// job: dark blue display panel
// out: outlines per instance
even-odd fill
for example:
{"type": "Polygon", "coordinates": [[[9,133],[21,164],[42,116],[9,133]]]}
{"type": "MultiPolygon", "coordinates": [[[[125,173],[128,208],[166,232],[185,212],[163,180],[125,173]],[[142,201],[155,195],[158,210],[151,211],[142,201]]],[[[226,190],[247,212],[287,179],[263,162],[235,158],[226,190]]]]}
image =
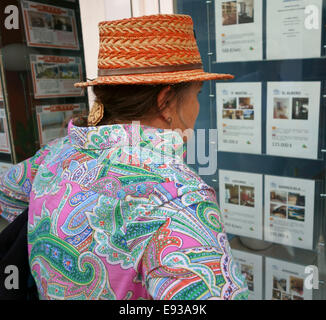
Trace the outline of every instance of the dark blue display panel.
{"type": "MultiPolygon", "coordinates": [[[[304,265],[315,264],[320,268],[320,278],[324,279],[326,271],[325,250],[324,242],[326,231],[325,192],[326,182],[326,107],[325,103],[326,95],[325,81],[326,77],[325,48],[325,28],[322,29],[320,48],[321,57],[317,58],[274,60],[266,60],[266,13],[268,0],[262,0],[263,10],[262,29],[263,39],[263,60],[216,63],[215,6],[215,1],[187,0],[177,0],[176,2],[177,13],[190,15],[193,19],[195,32],[205,71],[220,73],[229,73],[235,75],[234,79],[227,81],[219,81],[230,83],[253,82],[261,83],[262,87],[262,121],[261,130],[262,154],[256,154],[238,153],[236,149],[232,152],[223,152],[215,150],[217,154],[217,172],[213,175],[201,176],[207,183],[215,188],[219,199],[219,184],[218,169],[226,170],[292,178],[307,179],[315,181],[314,218],[314,243],[312,251],[273,243],[267,244],[257,240],[250,240],[230,235],[232,248],[256,254],[265,258],[273,257],[279,259],[304,265]],[[316,160],[278,156],[266,155],[267,86],[267,82],[273,81],[283,82],[308,81],[317,81],[321,83],[321,95],[317,98],[320,103],[320,108],[318,150],[318,156],[316,160]],[[256,251],[264,247],[265,251],[256,251]]],[[[211,81],[204,84],[199,100],[201,105],[201,109],[195,129],[218,128],[216,109],[223,106],[216,106],[216,91],[215,82],[211,81]]],[[[325,287],[321,284],[319,289],[314,291],[313,298],[325,298],[325,287]]],[[[326,6],[326,1],[323,1],[321,26],[325,26],[326,6]]],[[[206,133],[206,154],[212,145],[206,133]]],[[[269,284],[263,281],[263,291],[268,289],[269,284]]],[[[263,260],[263,270],[270,261],[263,260]]],[[[196,163],[195,168],[199,168],[200,164],[196,163]]],[[[263,280],[265,280],[265,272],[263,272],[263,280]]],[[[263,294],[264,299],[269,295],[263,294]]]]}

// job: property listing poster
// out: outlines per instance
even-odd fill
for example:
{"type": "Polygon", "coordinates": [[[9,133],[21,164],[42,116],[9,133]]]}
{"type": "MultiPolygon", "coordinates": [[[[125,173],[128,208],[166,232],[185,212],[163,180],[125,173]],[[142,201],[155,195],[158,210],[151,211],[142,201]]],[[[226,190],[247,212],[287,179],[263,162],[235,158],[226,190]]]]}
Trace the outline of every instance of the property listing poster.
{"type": "Polygon", "coordinates": [[[217,109],[218,144],[218,151],[240,152],[244,153],[261,154],[261,83],[216,83],[217,109]]]}
{"type": "Polygon", "coordinates": [[[322,0],[272,0],[268,0],[266,12],[267,13],[266,22],[266,36],[267,40],[266,55],[267,59],[287,59],[320,57],[321,53],[322,8],[322,0]]]}
{"type": "Polygon", "coordinates": [[[9,131],[6,113],[4,104],[3,93],[1,83],[0,86],[0,152],[5,153],[11,153],[11,150],[9,136],[9,131]]]}
{"type": "Polygon", "coordinates": [[[47,5],[41,3],[26,1],[22,1],[22,5],[26,37],[28,46],[66,49],[75,50],[79,50],[79,44],[77,32],[76,21],[74,10],[66,8],[47,5]]]}
{"type": "Polygon", "coordinates": [[[265,240],[272,242],[310,250],[313,248],[314,205],[315,193],[315,182],[312,180],[273,176],[265,176],[265,240]]]}
{"type": "Polygon", "coordinates": [[[258,174],[247,173],[223,170],[219,170],[219,193],[221,210],[223,217],[226,233],[258,239],[262,239],[263,235],[263,231],[262,194],[263,176],[258,174]]]}
{"type": "Polygon", "coordinates": [[[265,294],[266,300],[312,300],[312,290],[307,289],[304,284],[307,274],[305,274],[305,266],[284,261],[267,257],[266,256],[265,264],[266,262],[265,277],[265,294]]]}
{"type": "Polygon", "coordinates": [[[238,250],[232,249],[232,253],[234,260],[237,264],[240,271],[245,277],[247,282],[249,293],[249,300],[263,300],[263,279],[262,260],[262,256],[238,250]]]}
{"type": "Polygon", "coordinates": [[[67,127],[70,120],[74,117],[78,115],[86,115],[86,105],[83,103],[79,104],[68,104],[52,105],[36,106],[36,113],[38,129],[40,145],[43,146],[52,140],[57,138],[67,136],[67,127]]]}
{"type": "Polygon", "coordinates": [[[320,101],[321,86],[320,82],[267,82],[267,118],[266,131],[267,139],[266,150],[267,154],[272,155],[311,159],[318,159],[318,140],[320,101]]]}
{"type": "Polygon", "coordinates": [[[34,91],[34,95],[36,99],[44,98],[61,97],[79,96],[83,94],[83,91],[79,88],[74,87],[74,83],[82,80],[82,65],[80,57],[61,56],[43,55],[30,55],[30,59],[32,72],[34,91]]]}
{"type": "Polygon", "coordinates": [[[262,60],[263,57],[262,52],[262,0],[231,0],[226,1],[222,0],[215,0],[216,53],[216,58],[217,62],[221,62],[257,60],[262,60]]]}

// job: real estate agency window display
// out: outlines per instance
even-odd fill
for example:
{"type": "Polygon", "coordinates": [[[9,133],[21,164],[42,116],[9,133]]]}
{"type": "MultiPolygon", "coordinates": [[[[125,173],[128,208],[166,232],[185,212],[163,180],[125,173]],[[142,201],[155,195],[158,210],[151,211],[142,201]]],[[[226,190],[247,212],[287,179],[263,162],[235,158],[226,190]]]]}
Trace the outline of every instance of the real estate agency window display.
{"type": "Polygon", "coordinates": [[[325,18],[325,2],[320,0],[293,1],[289,4],[280,0],[194,1],[189,2],[179,0],[174,2],[178,12],[191,15],[194,21],[199,48],[207,69],[216,72],[230,72],[236,76],[232,81],[206,84],[202,89],[200,114],[197,128],[218,128],[217,156],[218,167],[215,175],[202,177],[209,183],[214,185],[219,197],[219,203],[231,244],[240,266],[247,279],[252,299],[297,300],[326,298],[323,282],[325,275],[325,216],[325,144],[325,70],[322,66],[325,58],[323,46],[325,36],[321,32],[322,22],[325,18]],[[314,265],[319,268],[320,286],[315,290],[310,290],[304,286],[305,266],[314,265]],[[319,28],[307,28],[308,15],[316,13],[319,28]]]}
{"type": "Polygon", "coordinates": [[[17,163],[31,156],[41,147],[51,140],[66,135],[68,122],[70,118],[78,114],[87,113],[88,105],[88,100],[85,92],[73,86],[75,82],[85,78],[85,67],[79,5],[79,1],[31,1],[19,0],[13,1],[5,0],[1,2],[1,13],[7,5],[15,5],[19,11],[19,29],[8,30],[1,25],[1,50],[3,58],[2,65],[3,84],[5,88],[4,97],[4,103],[8,120],[8,133],[10,148],[10,153],[4,154],[0,149],[0,161],[11,163],[17,163]]]}

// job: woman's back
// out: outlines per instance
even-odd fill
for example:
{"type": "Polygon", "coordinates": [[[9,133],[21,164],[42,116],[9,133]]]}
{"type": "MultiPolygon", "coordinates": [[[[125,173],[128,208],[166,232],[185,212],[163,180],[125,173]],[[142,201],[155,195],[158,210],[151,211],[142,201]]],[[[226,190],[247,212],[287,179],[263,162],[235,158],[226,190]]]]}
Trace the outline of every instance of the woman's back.
{"type": "Polygon", "coordinates": [[[205,184],[179,159],[162,152],[162,140],[166,148],[173,142],[174,149],[180,147],[177,135],[143,126],[121,125],[80,128],[70,124],[68,137],[56,141],[46,147],[27,166],[20,165],[21,176],[26,180],[18,180],[19,185],[33,185],[30,191],[29,240],[30,266],[38,287],[40,297],[44,299],[202,299],[213,297],[246,298],[247,290],[240,275],[233,273],[233,263],[220,221],[219,209],[216,203],[214,191],[205,184]],[[155,162],[164,154],[164,164],[155,162]],[[38,171],[32,182],[33,169],[38,171]],[[132,137],[138,143],[130,145],[132,137]]]}

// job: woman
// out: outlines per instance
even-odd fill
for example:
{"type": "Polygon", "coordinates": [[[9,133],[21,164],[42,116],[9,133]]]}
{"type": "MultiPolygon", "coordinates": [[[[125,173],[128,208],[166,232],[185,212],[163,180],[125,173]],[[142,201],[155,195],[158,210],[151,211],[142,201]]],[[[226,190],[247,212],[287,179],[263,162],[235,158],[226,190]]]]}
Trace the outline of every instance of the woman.
{"type": "Polygon", "coordinates": [[[204,80],[234,78],[227,74],[207,74],[202,69],[201,60],[195,40],[191,17],[182,15],[157,15],[100,23],[99,78],[75,85],[81,87],[93,86],[97,99],[87,119],[75,119],[69,123],[67,137],[53,141],[42,149],[33,157],[17,165],[1,178],[1,195],[2,215],[11,221],[29,204],[28,242],[30,267],[41,299],[247,299],[248,290],[233,260],[223,226],[214,190],[204,183],[184,162],[184,141],[190,136],[181,134],[194,126],[199,109],[197,97],[204,80]]]}

